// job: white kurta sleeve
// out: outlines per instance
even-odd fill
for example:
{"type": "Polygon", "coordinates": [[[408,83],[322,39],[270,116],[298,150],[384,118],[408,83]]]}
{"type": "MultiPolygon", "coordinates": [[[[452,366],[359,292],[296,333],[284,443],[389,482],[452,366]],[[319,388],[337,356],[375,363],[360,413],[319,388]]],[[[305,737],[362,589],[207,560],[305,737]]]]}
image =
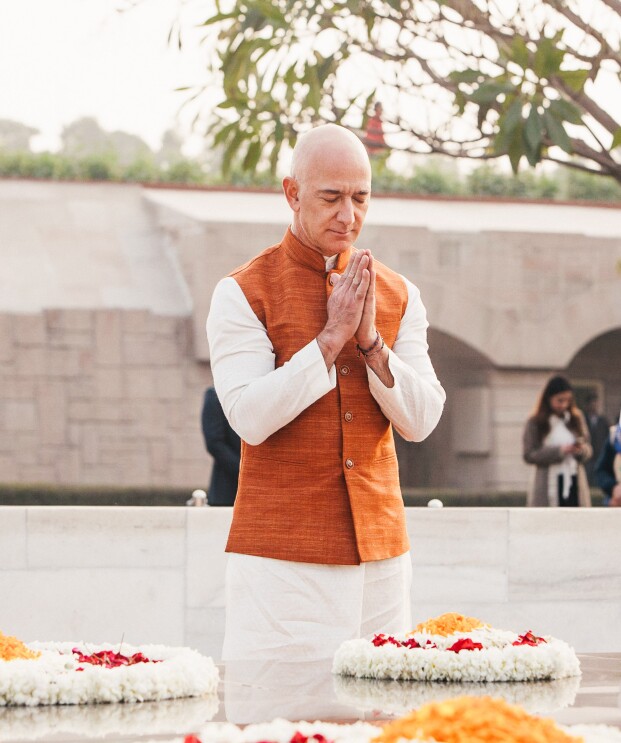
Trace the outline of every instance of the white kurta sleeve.
{"type": "Polygon", "coordinates": [[[245,442],[256,446],[294,419],[305,409],[336,386],[336,372],[333,366],[329,372],[316,340],[312,341],[297,352],[282,366],[276,369],[274,350],[265,328],[256,316],[237,282],[231,276],[219,281],[214,292],[207,321],[207,330],[214,384],[225,414],[232,427],[245,442]]]}
{"type": "Polygon", "coordinates": [[[411,282],[404,278],[408,293],[408,303],[393,348],[389,350],[389,366],[395,382],[392,388],[386,387],[368,365],[367,370],[370,390],[384,414],[403,438],[409,441],[422,441],[434,430],[440,418],[446,397],[445,391],[437,378],[428,353],[427,334],[428,323],[425,308],[420,297],[420,292],[411,282]]]}

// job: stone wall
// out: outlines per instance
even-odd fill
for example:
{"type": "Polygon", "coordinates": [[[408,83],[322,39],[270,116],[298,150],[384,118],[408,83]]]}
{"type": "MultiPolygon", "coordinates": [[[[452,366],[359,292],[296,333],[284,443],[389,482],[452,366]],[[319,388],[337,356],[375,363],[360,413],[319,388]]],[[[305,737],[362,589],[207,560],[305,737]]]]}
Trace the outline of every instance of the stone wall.
{"type": "Polygon", "coordinates": [[[200,426],[200,413],[204,388],[212,382],[208,365],[197,363],[193,354],[191,317],[158,316],[145,310],[48,310],[35,314],[0,314],[0,481],[122,485],[160,485],[206,487],[212,463],[204,448],[200,426]]]}
{"type": "MultiPolygon", "coordinates": [[[[282,235],[291,213],[281,194],[150,188],[127,184],[89,184],[0,179],[0,481],[137,485],[206,486],[211,460],[204,451],[198,421],[203,391],[211,379],[205,322],[216,281],[282,235]]],[[[547,204],[515,204],[453,200],[373,198],[360,244],[419,286],[428,313],[430,354],[448,398],[439,426],[424,443],[398,445],[404,486],[467,489],[524,490],[530,473],[521,458],[521,431],[548,374],[562,370],[581,386],[599,389],[604,412],[614,420],[621,404],[621,272],[621,209],[547,204]]]]}

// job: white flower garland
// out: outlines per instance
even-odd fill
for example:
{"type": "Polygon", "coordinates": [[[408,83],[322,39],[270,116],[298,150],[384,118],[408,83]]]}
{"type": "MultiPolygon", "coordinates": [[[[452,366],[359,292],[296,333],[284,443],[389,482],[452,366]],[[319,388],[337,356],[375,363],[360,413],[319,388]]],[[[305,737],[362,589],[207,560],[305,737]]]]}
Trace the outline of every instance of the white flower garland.
{"type": "Polygon", "coordinates": [[[209,723],[200,729],[198,736],[202,743],[255,743],[269,741],[269,743],[289,743],[296,732],[309,737],[316,734],[321,734],[330,741],[337,743],[368,743],[379,734],[380,728],[364,722],[358,722],[351,724],[341,724],[321,722],[293,722],[283,719],[276,719],[270,723],[251,724],[246,726],[242,729],[230,723],[209,723]]]}
{"type": "MultiPolygon", "coordinates": [[[[291,722],[280,718],[270,723],[256,724],[249,725],[242,729],[230,723],[207,723],[198,733],[198,738],[204,743],[257,743],[261,742],[278,743],[290,743],[292,736],[297,732],[309,737],[315,734],[321,734],[334,743],[369,743],[380,734],[381,727],[362,722],[358,722],[350,725],[319,722],[291,722]]],[[[605,725],[558,726],[569,735],[582,737],[584,743],[621,743],[621,730],[605,725]]],[[[429,741],[411,739],[407,741],[403,739],[400,743],[429,743],[429,741]]]]}
{"type": "Polygon", "coordinates": [[[141,651],[148,659],[162,661],[157,663],[137,663],[133,665],[108,668],[80,661],[71,651],[75,647],[86,655],[103,650],[118,651],[118,647],[107,644],[94,646],[84,643],[35,643],[28,643],[28,648],[42,652],[38,659],[18,659],[0,662],[0,706],[68,705],[102,703],[155,701],[217,693],[219,674],[212,659],[188,648],[176,648],[159,645],[135,647],[123,645],[123,654],[129,656],[141,651]]]}
{"type": "Polygon", "coordinates": [[[363,711],[379,711],[390,714],[403,714],[431,702],[443,701],[459,696],[488,696],[500,698],[511,704],[519,705],[532,715],[549,715],[574,703],[580,684],[580,677],[576,676],[548,681],[518,682],[508,682],[501,684],[490,682],[405,682],[392,680],[359,678],[347,676],[334,675],[334,688],[338,701],[363,711]]]}
{"type": "Polygon", "coordinates": [[[422,681],[487,682],[526,681],[556,679],[580,675],[580,666],[576,654],[567,643],[549,636],[545,637],[546,642],[536,646],[511,644],[519,638],[516,633],[490,628],[482,628],[466,632],[457,632],[447,637],[425,633],[416,633],[410,636],[395,636],[396,640],[403,642],[413,637],[421,646],[432,641],[437,647],[411,648],[395,646],[391,642],[376,648],[370,640],[359,639],[344,642],[336,652],[333,663],[333,673],[364,678],[422,681]],[[482,649],[454,652],[448,650],[456,641],[463,638],[482,644],[482,649]]]}

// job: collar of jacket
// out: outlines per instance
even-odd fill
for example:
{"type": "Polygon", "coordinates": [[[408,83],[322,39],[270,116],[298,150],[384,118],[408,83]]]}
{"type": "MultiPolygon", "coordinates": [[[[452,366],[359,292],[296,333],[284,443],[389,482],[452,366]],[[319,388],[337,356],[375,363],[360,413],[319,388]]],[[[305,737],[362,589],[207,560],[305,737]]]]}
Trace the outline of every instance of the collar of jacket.
{"type": "MultiPolygon", "coordinates": [[[[296,262],[316,272],[324,274],[326,273],[325,259],[320,253],[301,242],[292,232],[290,227],[289,227],[281,243],[287,255],[296,262]]],[[[346,267],[355,248],[350,247],[347,251],[340,253],[336,264],[331,270],[338,273],[342,273],[346,267]]]]}

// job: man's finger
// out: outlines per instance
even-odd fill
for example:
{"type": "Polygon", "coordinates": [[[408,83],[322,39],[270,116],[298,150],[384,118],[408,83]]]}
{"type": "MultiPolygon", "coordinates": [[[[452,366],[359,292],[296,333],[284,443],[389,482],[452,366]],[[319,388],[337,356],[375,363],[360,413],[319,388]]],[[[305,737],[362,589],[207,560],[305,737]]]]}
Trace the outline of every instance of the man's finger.
{"type": "Polygon", "coordinates": [[[365,267],[362,272],[360,284],[356,288],[355,296],[357,300],[361,300],[365,298],[369,287],[370,277],[370,272],[365,267]]]}
{"type": "Polygon", "coordinates": [[[356,268],[356,272],[352,280],[354,287],[358,287],[362,281],[363,272],[367,269],[369,259],[367,254],[361,256],[361,257],[356,268]]]}
{"type": "Polygon", "coordinates": [[[345,270],[341,276],[341,280],[349,279],[353,275],[354,271],[353,266],[357,259],[358,261],[362,253],[359,251],[354,251],[351,255],[345,270]]]}

